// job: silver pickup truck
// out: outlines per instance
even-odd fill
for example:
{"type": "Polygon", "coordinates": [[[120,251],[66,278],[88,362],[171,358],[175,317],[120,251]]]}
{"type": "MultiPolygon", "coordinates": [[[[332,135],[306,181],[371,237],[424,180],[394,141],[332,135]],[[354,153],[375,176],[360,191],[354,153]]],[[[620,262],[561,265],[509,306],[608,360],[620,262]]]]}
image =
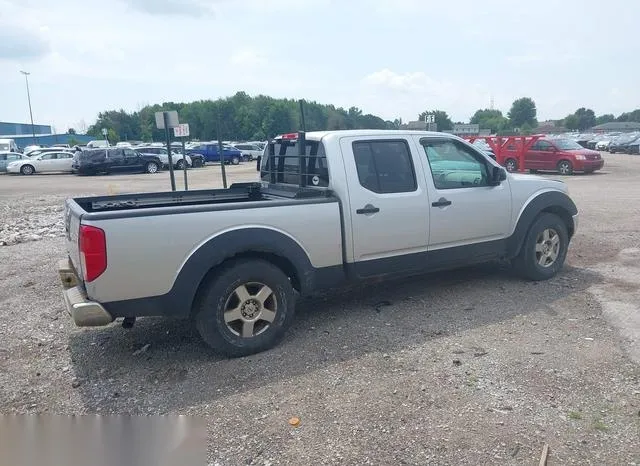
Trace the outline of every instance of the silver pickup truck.
{"type": "Polygon", "coordinates": [[[204,340],[215,349],[230,356],[246,355],[270,348],[280,340],[293,319],[296,297],[358,281],[423,273],[499,259],[511,260],[516,271],[532,281],[551,278],[562,268],[579,216],[563,182],[522,174],[509,174],[475,146],[449,134],[409,131],[354,130],[286,134],[268,144],[257,166],[261,179],[254,183],[235,184],[226,189],[77,198],[66,200],[65,219],[68,257],[58,265],[67,307],[77,326],[102,326],[122,317],[131,326],[137,316],[162,316],[192,319],[204,340]]]}

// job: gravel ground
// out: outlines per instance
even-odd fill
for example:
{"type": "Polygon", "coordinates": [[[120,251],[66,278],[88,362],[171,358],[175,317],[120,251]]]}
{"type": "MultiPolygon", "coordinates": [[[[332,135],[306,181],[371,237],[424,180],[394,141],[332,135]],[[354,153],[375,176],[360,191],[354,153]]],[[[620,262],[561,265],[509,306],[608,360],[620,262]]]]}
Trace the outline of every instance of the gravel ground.
{"type": "MultiPolygon", "coordinates": [[[[54,264],[64,255],[60,221],[62,199],[69,195],[161,189],[168,187],[168,174],[86,178],[67,176],[0,177],[1,220],[0,255],[0,413],[81,413],[190,414],[204,416],[209,420],[209,462],[221,465],[252,464],[537,464],[543,444],[550,445],[549,464],[640,464],[640,204],[640,157],[604,154],[607,169],[598,174],[565,178],[581,212],[580,226],[562,275],[545,283],[527,283],[514,278],[507,268],[494,264],[349,290],[300,303],[296,323],[278,349],[238,360],[225,360],[210,351],[186,322],[141,318],[130,331],[117,325],[87,330],[75,328],[64,309],[54,264]],[[297,428],[287,422],[294,416],[301,420],[297,428]]],[[[218,167],[190,171],[191,187],[221,186],[218,167]]],[[[229,168],[231,180],[247,180],[254,176],[252,165],[229,168]]]]}

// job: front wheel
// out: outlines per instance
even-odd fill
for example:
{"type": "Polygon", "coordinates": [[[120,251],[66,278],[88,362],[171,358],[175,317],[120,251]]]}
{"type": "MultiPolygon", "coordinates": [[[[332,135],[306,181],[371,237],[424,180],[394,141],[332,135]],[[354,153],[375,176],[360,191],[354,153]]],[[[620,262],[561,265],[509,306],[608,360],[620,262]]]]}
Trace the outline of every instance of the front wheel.
{"type": "Polygon", "coordinates": [[[175,164],[175,168],[178,170],[183,170],[185,166],[185,161],[181,159],[175,164]]]}
{"type": "Polygon", "coordinates": [[[206,283],[204,283],[197,302],[195,319],[196,327],[205,342],[215,350],[231,357],[239,357],[264,351],[278,344],[293,320],[295,307],[293,289],[288,276],[282,270],[268,262],[261,260],[244,259],[231,262],[206,283]]]}
{"type": "Polygon", "coordinates": [[[240,161],[239,157],[235,156],[231,159],[231,164],[234,165],[239,165],[240,161]]]}
{"type": "Polygon", "coordinates": [[[516,172],[518,168],[516,159],[510,158],[505,161],[505,167],[508,172],[516,172]]]}
{"type": "Polygon", "coordinates": [[[570,161],[566,160],[562,160],[558,163],[557,168],[558,172],[562,175],[571,175],[573,172],[573,167],[570,161]]]}
{"type": "Polygon", "coordinates": [[[22,175],[31,175],[35,172],[35,168],[31,165],[25,165],[21,167],[20,171],[22,175]]]}
{"type": "Polygon", "coordinates": [[[148,162],[145,168],[146,173],[152,174],[157,173],[159,168],[157,163],[153,162],[148,162]]]}
{"type": "Polygon", "coordinates": [[[535,281],[546,280],[555,276],[563,266],[568,249],[569,239],[566,225],[559,216],[549,213],[542,213],[534,222],[528,231],[519,254],[513,261],[514,268],[523,277],[535,281]]]}

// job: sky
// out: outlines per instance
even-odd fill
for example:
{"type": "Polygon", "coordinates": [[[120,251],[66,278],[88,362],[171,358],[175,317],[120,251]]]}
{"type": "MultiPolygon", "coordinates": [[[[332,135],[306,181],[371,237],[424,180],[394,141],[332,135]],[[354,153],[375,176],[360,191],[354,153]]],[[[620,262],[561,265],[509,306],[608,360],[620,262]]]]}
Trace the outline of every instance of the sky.
{"type": "Polygon", "coordinates": [[[264,94],[276,97],[303,98],[347,108],[353,106],[388,119],[414,120],[423,110],[445,109],[454,121],[467,121],[478,108],[493,107],[507,113],[514,99],[527,95],[536,101],[539,120],[559,119],[585,105],[597,114],[626,112],[640,107],[640,3],[636,0],[539,0],[535,2],[511,0],[273,0],[0,0],[0,121],[29,122],[29,115],[23,70],[28,71],[35,124],[52,124],[60,132],[93,124],[99,111],[118,109],[134,111],[148,104],[214,99],[244,91],[251,95],[264,94]]]}

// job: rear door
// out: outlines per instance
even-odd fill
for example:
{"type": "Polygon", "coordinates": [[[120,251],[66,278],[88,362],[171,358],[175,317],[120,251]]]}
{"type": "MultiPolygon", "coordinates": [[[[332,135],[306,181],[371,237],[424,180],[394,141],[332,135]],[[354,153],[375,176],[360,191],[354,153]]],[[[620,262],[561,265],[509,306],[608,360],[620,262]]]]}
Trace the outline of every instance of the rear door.
{"type": "Polygon", "coordinates": [[[55,171],[71,172],[71,167],[73,159],[73,155],[71,153],[62,152],[55,153],[55,171]]]}
{"type": "Polygon", "coordinates": [[[128,169],[127,162],[124,157],[123,149],[107,149],[106,152],[107,156],[106,163],[110,170],[117,171],[124,171],[128,169]]]}
{"type": "Polygon", "coordinates": [[[139,153],[131,149],[123,149],[123,154],[125,166],[128,171],[141,171],[143,167],[143,160],[139,153]]]}
{"type": "Polygon", "coordinates": [[[429,213],[426,183],[420,165],[415,163],[411,141],[401,137],[395,138],[372,137],[365,139],[358,137],[344,137],[340,142],[348,181],[349,204],[342,207],[350,209],[353,254],[356,274],[362,277],[368,277],[396,272],[403,273],[422,270],[427,266],[425,256],[428,244],[429,228],[429,213]]]}
{"type": "MultiPolygon", "coordinates": [[[[413,136],[421,151],[421,159],[425,174],[428,178],[430,209],[429,251],[433,251],[466,246],[472,244],[503,239],[510,233],[511,219],[511,194],[507,180],[496,186],[489,186],[490,172],[493,166],[485,156],[463,142],[450,138],[425,137],[413,136]]],[[[449,257],[453,261],[455,256],[449,257]]]]}

